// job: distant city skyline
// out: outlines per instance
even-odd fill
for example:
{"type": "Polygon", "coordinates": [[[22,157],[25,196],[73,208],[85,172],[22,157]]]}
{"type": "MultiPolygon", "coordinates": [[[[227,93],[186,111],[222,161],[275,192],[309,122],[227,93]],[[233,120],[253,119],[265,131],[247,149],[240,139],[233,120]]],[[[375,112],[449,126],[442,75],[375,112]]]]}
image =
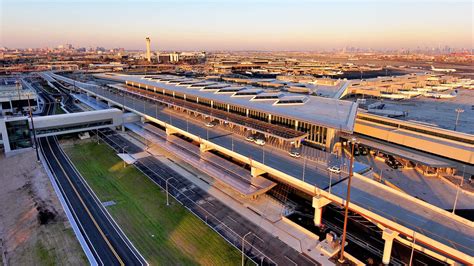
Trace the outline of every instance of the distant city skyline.
{"type": "Polygon", "coordinates": [[[474,48],[473,41],[473,27],[474,21],[471,1],[379,1],[358,2],[354,1],[292,1],[288,0],[272,1],[267,0],[253,1],[246,0],[242,1],[227,0],[217,1],[143,1],[133,2],[109,0],[92,1],[88,0],[71,1],[51,0],[3,0],[0,6],[1,22],[0,47],[23,48],[55,47],[61,44],[71,43],[76,47],[92,47],[101,46],[109,48],[122,47],[129,50],[145,50],[145,37],[150,36],[152,50],[269,50],[306,51],[340,49],[344,47],[354,47],[377,50],[382,49],[412,49],[428,47],[474,48]]]}

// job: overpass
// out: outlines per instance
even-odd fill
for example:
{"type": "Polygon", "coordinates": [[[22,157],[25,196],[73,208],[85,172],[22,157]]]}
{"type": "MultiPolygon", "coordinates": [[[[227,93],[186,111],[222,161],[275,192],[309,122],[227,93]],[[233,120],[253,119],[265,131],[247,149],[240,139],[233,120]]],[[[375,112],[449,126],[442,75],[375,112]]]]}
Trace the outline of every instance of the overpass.
{"type": "MultiPolygon", "coordinates": [[[[224,135],[216,129],[203,128],[202,123],[197,123],[193,120],[180,118],[176,109],[164,108],[162,103],[160,106],[154,97],[125,89],[111,88],[105,88],[90,84],[83,83],[55,74],[50,74],[55,78],[61,81],[78,87],[82,92],[107,102],[111,105],[119,106],[140,116],[143,122],[150,121],[165,129],[167,135],[179,134],[188,138],[199,144],[202,153],[212,150],[217,151],[250,166],[252,176],[258,176],[267,173],[279,180],[292,186],[312,196],[315,213],[314,221],[316,225],[321,225],[322,209],[331,202],[337,205],[344,203],[347,184],[347,174],[333,177],[325,171],[325,167],[312,162],[310,167],[306,167],[306,161],[290,158],[286,154],[275,151],[265,151],[265,149],[249,143],[242,138],[234,138],[228,135],[224,135]]],[[[383,263],[389,263],[392,244],[396,240],[447,263],[453,264],[457,262],[468,264],[474,264],[474,223],[451,213],[426,203],[418,199],[385,186],[355,173],[352,186],[352,200],[349,208],[375,224],[384,231],[382,236],[385,241],[385,247],[383,257],[383,263]]]]}
{"type": "MultiPolygon", "coordinates": [[[[114,108],[109,109],[84,112],[35,117],[33,119],[36,134],[37,138],[57,135],[68,134],[120,126],[123,122],[122,111],[114,108]]],[[[20,149],[32,147],[32,126],[30,117],[18,117],[4,118],[0,119],[0,134],[5,153],[20,149]]],[[[126,121],[130,121],[129,116],[126,121]]]]}
{"type": "Polygon", "coordinates": [[[371,114],[359,112],[356,121],[354,131],[357,134],[377,139],[385,142],[394,144],[431,154],[447,158],[463,163],[474,165],[474,136],[465,133],[448,130],[417,123],[379,116],[371,114]]]}

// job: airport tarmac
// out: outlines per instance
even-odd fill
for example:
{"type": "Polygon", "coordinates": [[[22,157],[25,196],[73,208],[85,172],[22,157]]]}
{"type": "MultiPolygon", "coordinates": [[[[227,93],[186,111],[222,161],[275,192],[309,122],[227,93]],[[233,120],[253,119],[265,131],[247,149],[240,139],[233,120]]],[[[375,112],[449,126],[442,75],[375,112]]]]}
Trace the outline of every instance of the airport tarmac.
{"type": "Polygon", "coordinates": [[[409,114],[405,117],[396,118],[402,120],[413,120],[419,122],[426,123],[446,129],[453,130],[456,122],[457,113],[455,111],[456,108],[461,108],[465,111],[459,115],[457,130],[458,131],[470,134],[474,134],[474,110],[472,107],[474,104],[474,90],[463,89],[459,89],[457,97],[449,99],[438,99],[423,97],[419,97],[408,100],[402,100],[398,101],[392,100],[367,100],[368,103],[378,101],[383,102],[385,105],[384,110],[391,110],[407,112],[409,114]]]}

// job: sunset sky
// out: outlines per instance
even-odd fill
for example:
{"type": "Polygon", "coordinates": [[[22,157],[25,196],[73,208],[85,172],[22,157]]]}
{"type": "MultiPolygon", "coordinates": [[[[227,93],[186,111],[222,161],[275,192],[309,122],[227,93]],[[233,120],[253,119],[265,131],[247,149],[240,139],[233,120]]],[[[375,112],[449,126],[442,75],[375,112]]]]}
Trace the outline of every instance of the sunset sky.
{"type": "Polygon", "coordinates": [[[145,36],[151,36],[153,50],[316,50],[338,48],[349,46],[368,48],[405,48],[449,46],[459,48],[473,48],[473,7],[471,1],[380,1],[315,1],[282,0],[278,1],[262,0],[228,0],[200,1],[196,0],[160,1],[77,0],[73,1],[62,0],[0,0],[1,29],[0,34],[0,46],[21,48],[55,46],[66,43],[70,43],[77,47],[103,46],[108,48],[121,47],[128,49],[145,49],[145,36]]]}

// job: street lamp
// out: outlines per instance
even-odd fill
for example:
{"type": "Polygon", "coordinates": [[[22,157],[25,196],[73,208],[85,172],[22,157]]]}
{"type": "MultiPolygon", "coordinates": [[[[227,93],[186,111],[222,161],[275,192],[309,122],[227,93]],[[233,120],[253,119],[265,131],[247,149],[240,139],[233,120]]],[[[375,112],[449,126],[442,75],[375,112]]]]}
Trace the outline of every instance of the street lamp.
{"type": "Polygon", "coordinates": [[[464,111],[464,109],[460,108],[456,108],[455,111],[457,113],[455,125],[454,130],[455,132],[457,129],[458,122],[460,114],[461,113],[465,112],[464,111]]]}
{"type": "Polygon", "coordinates": [[[455,214],[455,211],[457,203],[460,190],[463,185],[465,173],[465,165],[463,165],[463,172],[462,179],[460,185],[459,185],[457,190],[455,199],[453,208],[452,213],[455,214]]]}
{"type": "Polygon", "coordinates": [[[232,133],[231,136],[231,143],[232,151],[234,151],[234,133],[232,133]]]}
{"type": "Polygon", "coordinates": [[[340,258],[338,259],[339,263],[344,263],[345,261],[344,254],[344,250],[346,238],[347,225],[349,204],[350,200],[351,184],[353,173],[354,152],[356,139],[352,137],[351,141],[352,147],[351,153],[351,157],[349,169],[349,176],[347,190],[347,194],[346,198],[345,207],[344,222],[342,239],[341,246],[340,258]]]}
{"type": "Polygon", "coordinates": [[[27,97],[29,109],[29,115],[31,120],[33,135],[34,142],[36,154],[37,159],[38,163],[40,160],[38,150],[38,145],[37,141],[36,132],[34,125],[32,110],[32,108],[30,104],[30,101],[29,94],[27,94],[27,97]]]}
{"type": "Polygon", "coordinates": [[[169,199],[168,184],[169,180],[173,179],[175,177],[171,177],[165,180],[166,194],[166,205],[169,206],[169,199]]]}
{"type": "Polygon", "coordinates": [[[125,159],[125,151],[126,153],[125,148],[128,146],[126,145],[122,147],[122,153],[124,156],[123,164],[123,168],[127,167],[126,166],[125,159]]]}
{"type": "Polygon", "coordinates": [[[242,239],[242,266],[244,266],[244,246],[245,236],[246,238],[249,234],[253,233],[249,231],[247,234],[246,233],[242,239]]]}
{"type": "Polygon", "coordinates": [[[306,155],[304,158],[303,167],[302,180],[304,183],[305,178],[305,174],[307,159],[306,155]]]}

